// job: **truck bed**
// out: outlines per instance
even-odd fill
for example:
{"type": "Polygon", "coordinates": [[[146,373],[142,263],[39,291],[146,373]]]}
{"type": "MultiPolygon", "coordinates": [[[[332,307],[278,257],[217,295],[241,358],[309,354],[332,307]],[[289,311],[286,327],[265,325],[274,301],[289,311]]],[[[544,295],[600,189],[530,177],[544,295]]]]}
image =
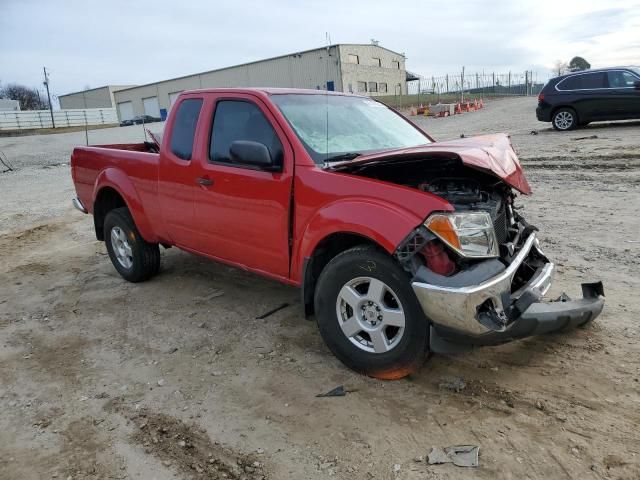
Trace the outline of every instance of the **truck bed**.
{"type": "Polygon", "coordinates": [[[152,205],[156,202],[159,159],[156,145],[148,142],[141,143],[102,145],[98,146],[76,147],[73,151],[71,158],[71,169],[78,196],[88,211],[93,213],[93,209],[96,181],[100,175],[113,180],[113,188],[118,189],[123,187],[123,181],[129,181],[134,192],[146,198],[139,198],[143,204],[152,205]]]}

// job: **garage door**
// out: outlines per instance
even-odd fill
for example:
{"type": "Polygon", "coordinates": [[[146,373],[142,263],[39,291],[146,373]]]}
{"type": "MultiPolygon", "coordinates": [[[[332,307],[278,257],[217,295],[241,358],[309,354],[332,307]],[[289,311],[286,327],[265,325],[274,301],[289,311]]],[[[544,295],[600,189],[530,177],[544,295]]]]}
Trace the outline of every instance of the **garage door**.
{"type": "Polygon", "coordinates": [[[128,101],[129,102],[122,102],[117,104],[117,108],[120,121],[128,120],[134,118],[134,112],[132,102],[128,101]]]}
{"type": "Polygon", "coordinates": [[[150,97],[146,98],[143,98],[143,102],[144,110],[145,114],[153,117],[160,118],[160,110],[158,101],[158,97],[150,97]]]}
{"type": "Polygon", "coordinates": [[[181,91],[177,92],[173,92],[169,93],[169,101],[170,107],[174,104],[181,92],[181,91]]]}

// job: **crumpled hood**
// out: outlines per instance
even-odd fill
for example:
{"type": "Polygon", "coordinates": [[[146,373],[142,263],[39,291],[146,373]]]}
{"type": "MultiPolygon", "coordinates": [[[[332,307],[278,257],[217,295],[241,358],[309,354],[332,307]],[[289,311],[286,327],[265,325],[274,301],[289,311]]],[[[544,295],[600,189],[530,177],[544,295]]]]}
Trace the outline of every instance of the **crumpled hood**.
{"type": "Polygon", "coordinates": [[[454,155],[460,158],[465,165],[487,172],[501,179],[510,186],[524,194],[531,194],[531,188],[526,178],[507,134],[491,134],[459,139],[445,142],[436,142],[421,146],[403,149],[389,150],[360,156],[353,160],[331,165],[330,170],[348,170],[355,166],[361,166],[367,164],[419,157],[424,155],[435,156],[449,156],[454,155]]]}

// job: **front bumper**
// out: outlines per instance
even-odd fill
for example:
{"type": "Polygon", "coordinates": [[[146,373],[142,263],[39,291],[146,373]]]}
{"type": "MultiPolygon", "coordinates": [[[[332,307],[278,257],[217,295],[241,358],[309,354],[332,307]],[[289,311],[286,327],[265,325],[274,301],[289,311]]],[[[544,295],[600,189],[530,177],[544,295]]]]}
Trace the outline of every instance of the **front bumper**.
{"type": "MultiPolygon", "coordinates": [[[[583,299],[572,301],[565,297],[555,302],[541,302],[551,285],[554,267],[541,252],[535,233],[531,233],[507,268],[499,260],[491,260],[451,277],[442,277],[426,271],[418,271],[411,285],[426,315],[432,323],[432,335],[436,340],[469,345],[494,345],[525,337],[584,324],[596,318],[602,310],[604,303],[602,284],[583,284],[583,299]],[[539,267],[525,285],[514,291],[512,285],[522,263],[536,256],[539,267]]],[[[435,345],[435,350],[444,350],[435,345]]]]}

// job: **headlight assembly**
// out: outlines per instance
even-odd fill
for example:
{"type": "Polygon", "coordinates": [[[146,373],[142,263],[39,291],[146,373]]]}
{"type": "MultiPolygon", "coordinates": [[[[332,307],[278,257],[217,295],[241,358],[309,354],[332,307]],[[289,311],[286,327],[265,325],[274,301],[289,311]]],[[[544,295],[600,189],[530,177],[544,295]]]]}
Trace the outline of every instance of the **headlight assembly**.
{"type": "Polygon", "coordinates": [[[491,217],[488,212],[463,212],[459,213],[437,213],[428,217],[424,224],[427,228],[442,240],[446,244],[462,256],[472,258],[490,258],[499,256],[498,244],[491,217]]]}

